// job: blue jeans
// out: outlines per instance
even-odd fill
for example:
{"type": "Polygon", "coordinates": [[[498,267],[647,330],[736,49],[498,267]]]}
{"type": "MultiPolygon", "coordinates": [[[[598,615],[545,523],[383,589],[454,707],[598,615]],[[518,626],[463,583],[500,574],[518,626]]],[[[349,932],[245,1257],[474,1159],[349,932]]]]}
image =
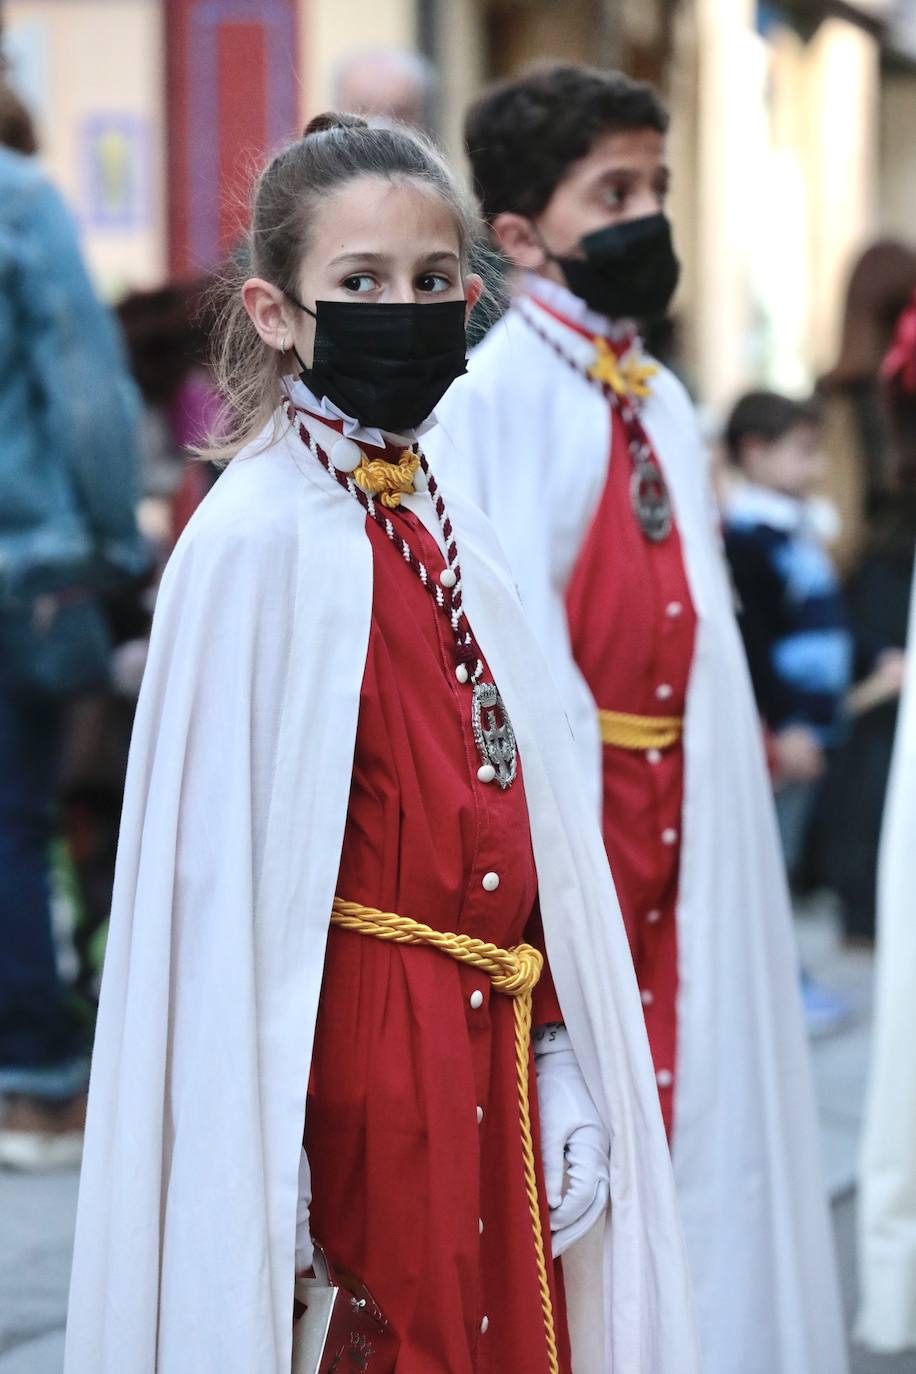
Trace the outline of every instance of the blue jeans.
{"type": "Polygon", "coordinates": [[[58,1101],[72,1096],[86,1084],[84,1046],[58,974],[51,922],[49,852],[53,830],[56,788],[62,726],[62,710],[56,703],[21,698],[0,687],[0,1093],[16,1093],[58,1101]]]}

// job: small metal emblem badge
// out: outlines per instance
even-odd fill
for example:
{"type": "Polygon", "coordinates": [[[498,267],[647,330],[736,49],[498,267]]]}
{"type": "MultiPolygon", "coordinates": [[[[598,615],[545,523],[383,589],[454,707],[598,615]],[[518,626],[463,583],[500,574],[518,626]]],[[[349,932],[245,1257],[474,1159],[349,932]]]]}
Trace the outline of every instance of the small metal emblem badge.
{"type": "Polygon", "coordinates": [[[502,789],[508,788],[517,776],[517,744],[512,725],[502,698],[494,683],[479,683],[474,686],[472,702],[472,725],[475,739],[481,760],[484,765],[490,765],[496,770],[496,779],[502,789]]]}
{"type": "Polygon", "coordinates": [[[664,541],[672,529],[672,513],[670,497],[664,477],[658,465],[647,451],[637,457],[630,485],[631,503],[646,538],[653,543],[664,541]]]}

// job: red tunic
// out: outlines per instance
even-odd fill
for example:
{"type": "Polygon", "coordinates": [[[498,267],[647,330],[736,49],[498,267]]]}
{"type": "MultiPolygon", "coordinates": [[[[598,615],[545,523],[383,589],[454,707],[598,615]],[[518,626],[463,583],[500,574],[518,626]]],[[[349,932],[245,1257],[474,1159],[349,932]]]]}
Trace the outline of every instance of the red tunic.
{"type": "MultiPolygon", "coordinates": [[[[337,1265],[366,1281],[402,1339],[397,1374],[542,1374],[548,1367],[531,1220],[522,1178],[512,1000],[490,990],[488,978],[429,948],[400,946],[331,928],[317,1024],[305,1139],[312,1175],[312,1229],[337,1265]]],[[[507,790],[477,780],[480,763],[470,723],[470,688],[456,682],[451,626],[375,522],[366,520],[375,566],[373,609],[338,890],[345,898],[414,917],[439,929],[473,935],[506,947],[537,934],[535,872],[522,776],[507,790]],[[482,886],[487,873],[499,874],[497,890],[482,886]]],[[[390,518],[435,576],[445,565],[436,542],[412,514],[402,508],[390,518]]],[[[542,977],[535,1019],[560,1019],[552,988],[542,977]]],[[[554,1303],[565,1371],[569,1368],[564,1312],[554,1303]]],[[[541,1184],[543,1234],[549,1248],[549,1222],[541,1184]]]]}
{"type": "MultiPolygon", "coordinates": [[[[606,484],[566,592],[573,655],[600,709],[650,716],[683,716],[697,623],[677,527],[659,544],[646,539],[633,509],[629,489],[633,467],[623,423],[614,410],[611,459],[606,484]]],[[[605,745],[603,751],[603,833],[635,964],[666,1128],[671,1135],[677,1043],[678,965],[676,911],[680,857],[683,796],[683,747],[680,742],[665,750],[636,751],[605,745]]]]}

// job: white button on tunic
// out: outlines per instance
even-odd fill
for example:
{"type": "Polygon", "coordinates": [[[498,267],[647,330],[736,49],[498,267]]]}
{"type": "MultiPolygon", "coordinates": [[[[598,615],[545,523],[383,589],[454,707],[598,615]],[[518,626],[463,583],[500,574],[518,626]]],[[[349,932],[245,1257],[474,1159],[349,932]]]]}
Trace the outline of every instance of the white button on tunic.
{"type": "Polygon", "coordinates": [[[677,618],[683,613],[683,604],[677,601],[673,601],[666,607],[666,613],[669,618],[677,618]]]}
{"type": "Polygon", "coordinates": [[[661,837],[662,843],[668,846],[672,846],[676,844],[678,839],[678,832],[674,829],[669,827],[663,831],[661,837]]]}
{"type": "Polygon", "coordinates": [[[487,784],[493,782],[497,776],[495,767],[489,764],[485,764],[480,767],[477,772],[477,777],[480,782],[487,784]]]}
{"type": "Polygon", "coordinates": [[[659,922],[661,918],[661,911],[657,909],[652,909],[646,914],[646,919],[649,924],[654,924],[659,922]]]}
{"type": "Polygon", "coordinates": [[[654,766],[658,765],[661,762],[662,754],[660,750],[654,748],[647,751],[646,758],[649,763],[654,766]]]}
{"type": "Polygon", "coordinates": [[[481,1124],[484,1118],[484,1110],[482,1106],[478,1105],[476,1111],[477,1115],[477,1119],[478,1125],[481,1124]]]}
{"type": "Polygon", "coordinates": [[[445,568],[440,572],[439,577],[440,584],[447,589],[451,589],[456,585],[457,577],[454,571],[450,568],[445,568]]]}
{"type": "Polygon", "coordinates": [[[499,887],[500,881],[499,875],[495,872],[488,872],[483,876],[482,883],[483,889],[488,892],[493,892],[499,887]]]}
{"type": "Polygon", "coordinates": [[[364,456],[363,452],[353,440],[343,437],[333,444],[329,456],[334,467],[339,471],[347,473],[352,471],[357,467],[364,456]]]}
{"type": "Polygon", "coordinates": [[[662,1069],[657,1072],[656,1077],[658,1086],[662,1088],[667,1088],[672,1086],[673,1080],[673,1076],[670,1070],[662,1069]]]}
{"type": "Polygon", "coordinates": [[[481,1321],[480,1326],[480,1330],[481,1334],[486,1334],[489,1327],[489,1320],[488,1316],[484,1315],[481,1321]]]}
{"type": "Polygon", "coordinates": [[[456,668],[456,677],[459,683],[466,684],[469,679],[469,672],[467,666],[461,662],[456,668]]]}
{"type": "Polygon", "coordinates": [[[673,694],[673,689],[671,685],[667,684],[660,684],[656,689],[656,695],[657,699],[662,700],[670,699],[673,694]]]}
{"type": "Polygon", "coordinates": [[[479,1009],[483,1004],[484,999],[483,994],[480,990],[474,990],[470,996],[469,1001],[471,1008],[475,1010],[479,1009]]]}
{"type": "Polygon", "coordinates": [[[641,991],[641,1000],[644,1006],[649,1006],[653,1004],[654,1000],[654,995],[651,990],[645,989],[641,991]]]}

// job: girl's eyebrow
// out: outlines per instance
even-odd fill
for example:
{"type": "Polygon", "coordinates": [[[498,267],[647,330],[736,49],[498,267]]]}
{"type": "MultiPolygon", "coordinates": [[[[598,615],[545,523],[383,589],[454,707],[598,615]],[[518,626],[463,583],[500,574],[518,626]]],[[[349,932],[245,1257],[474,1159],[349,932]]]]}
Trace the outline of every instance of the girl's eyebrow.
{"type": "Polygon", "coordinates": [[[379,264],[388,261],[388,255],[379,252],[352,250],[338,255],[330,260],[329,267],[340,263],[354,261],[379,264]]]}
{"type": "MultiPolygon", "coordinates": [[[[380,265],[391,261],[390,255],[378,252],[370,251],[351,250],[338,255],[329,261],[328,266],[333,267],[342,263],[355,263],[380,265]]],[[[421,254],[417,260],[426,263],[447,262],[459,262],[458,254],[451,250],[440,250],[425,254],[421,254]]]]}

